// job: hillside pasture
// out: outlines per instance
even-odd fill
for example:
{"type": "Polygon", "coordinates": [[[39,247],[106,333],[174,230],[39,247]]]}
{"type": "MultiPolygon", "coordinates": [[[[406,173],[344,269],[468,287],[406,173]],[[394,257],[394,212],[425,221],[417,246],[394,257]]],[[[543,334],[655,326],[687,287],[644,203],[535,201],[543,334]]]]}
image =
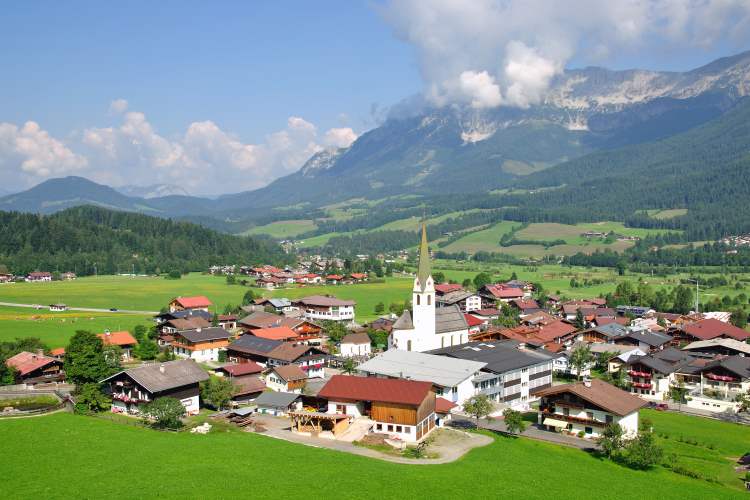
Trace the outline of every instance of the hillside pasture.
{"type": "Polygon", "coordinates": [[[289,220],[279,221],[264,225],[251,228],[244,232],[243,235],[267,235],[274,238],[281,239],[291,238],[304,233],[315,230],[317,227],[313,220],[304,219],[302,220],[289,220]]]}

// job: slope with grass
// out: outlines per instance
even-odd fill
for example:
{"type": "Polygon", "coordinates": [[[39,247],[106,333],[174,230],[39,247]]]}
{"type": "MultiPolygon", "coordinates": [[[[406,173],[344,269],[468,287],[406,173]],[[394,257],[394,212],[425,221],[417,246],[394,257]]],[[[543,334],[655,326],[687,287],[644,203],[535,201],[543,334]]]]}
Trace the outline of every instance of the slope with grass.
{"type": "Polygon", "coordinates": [[[275,222],[260,226],[253,227],[241,234],[246,235],[267,235],[274,238],[283,239],[294,237],[300,234],[314,230],[317,228],[313,220],[305,219],[299,220],[284,220],[275,222]]]}
{"type": "Polygon", "coordinates": [[[4,444],[4,455],[15,459],[0,461],[0,493],[7,498],[91,498],[95,497],[144,498],[156,495],[166,498],[280,497],[339,498],[493,498],[498,497],[548,499],[553,491],[555,498],[580,498],[584,489],[595,488],[597,498],[723,499],[737,497],[738,491],[723,486],[683,477],[661,468],[646,472],[633,471],[581,451],[525,439],[499,438],[491,445],[473,450],[458,462],[442,465],[408,465],[391,463],[330,450],[308,447],[249,433],[226,432],[203,435],[164,433],[83,416],[56,414],[44,417],[0,422],[0,439],[4,444]],[[289,463],[307,463],[315,466],[298,468],[289,474],[289,463]],[[38,453],[39,449],[53,449],[55,453],[38,453]],[[231,456],[232,460],[216,460],[217,456],[231,456]],[[128,476],[139,480],[124,481],[128,476]]]}

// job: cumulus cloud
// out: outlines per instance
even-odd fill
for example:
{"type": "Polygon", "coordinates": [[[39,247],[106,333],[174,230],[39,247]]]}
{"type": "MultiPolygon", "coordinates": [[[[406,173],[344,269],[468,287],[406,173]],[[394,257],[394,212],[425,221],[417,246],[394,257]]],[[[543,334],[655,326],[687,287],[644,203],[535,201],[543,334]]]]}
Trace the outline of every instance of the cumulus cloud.
{"type": "Polygon", "coordinates": [[[330,147],[339,148],[347,148],[357,139],[357,135],[352,128],[346,127],[344,128],[333,128],[328,130],[323,137],[323,144],[330,147]]]}
{"type": "Polygon", "coordinates": [[[379,9],[383,17],[393,28],[395,35],[415,48],[421,73],[425,83],[425,96],[433,105],[464,104],[478,109],[506,105],[525,107],[540,102],[553,79],[574,56],[577,61],[599,62],[601,58],[625,50],[643,49],[655,44],[660,47],[707,48],[726,37],[747,41],[750,35],[750,1],[742,0],[571,0],[564,2],[541,0],[389,0],[379,9]]]}
{"type": "Polygon", "coordinates": [[[113,100],[110,104],[110,113],[115,114],[120,114],[125,112],[128,108],[128,101],[124,99],[120,98],[113,100]]]}
{"type": "Polygon", "coordinates": [[[60,140],[53,137],[38,124],[32,121],[28,121],[21,127],[8,123],[0,123],[0,177],[5,185],[13,185],[15,180],[20,179],[27,183],[37,182],[47,177],[72,174],[85,168],[88,162],[86,158],[75,153],[60,140]]]}

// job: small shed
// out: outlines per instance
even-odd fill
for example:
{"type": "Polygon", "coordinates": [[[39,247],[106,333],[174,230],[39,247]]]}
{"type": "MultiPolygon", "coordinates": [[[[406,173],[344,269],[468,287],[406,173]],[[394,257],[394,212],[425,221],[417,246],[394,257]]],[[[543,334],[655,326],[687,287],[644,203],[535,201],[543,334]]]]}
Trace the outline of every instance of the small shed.
{"type": "Polygon", "coordinates": [[[349,416],[336,413],[332,414],[320,412],[298,411],[293,411],[289,413],[292,422],[292,426],[293,430],[299,433],[309,433],[314,436],[326,431],[332,432],[333,436],[337,436],[344,432],[349,426],[349,416]]]}
{"type": "Polygon", "coordinates": [[[267,391],[262,393],[254,400],[257,408],[257,413],[266,414],[277,416],[285,416],[291,411],[299,410],[301,407],[300,395],[291,393],[267,391]]]}

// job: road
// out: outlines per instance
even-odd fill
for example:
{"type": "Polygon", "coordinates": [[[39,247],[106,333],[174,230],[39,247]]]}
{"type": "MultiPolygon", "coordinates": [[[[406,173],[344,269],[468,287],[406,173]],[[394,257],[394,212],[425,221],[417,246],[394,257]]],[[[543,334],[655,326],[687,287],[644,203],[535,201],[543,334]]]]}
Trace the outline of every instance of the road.
{"type": "MultiPolygon", "coordinates": [[[[131,310],[117,309],[115,312],[109,309],[101,308],[68,307],[67,309],[72,311],[93,312],[118,313],[127,314],[134,314],[153,315],[160,314],[156,311],[149,311],[131,310]]],[[[16,307],[23,308],[30,308],[39,310],[38,304],[27,304],[4,302],[0,302],[0,306],[16,307]]],[[[44,305],[41,309],[48,309],[44,305]]]]}
{"type": "MultiPolygon", "coordinates": [[[[536,424],[529,423],[525,431],[519,436],[526,438],[549,442],[555,444],[587,450],[596,449],[597,445],[596,441],[579,438],[545,430],[536,424]]],[[[507,430],[503,419],[492,418],[488,420],[484,419],[480,420],[479,427],[485,429],[506,434],[507,430]]],[[[453,415],[452,419],[454,423],[464,422],[468,425],[476,425],[476,420],[470,417],[459,415],[453,415]]]]}

